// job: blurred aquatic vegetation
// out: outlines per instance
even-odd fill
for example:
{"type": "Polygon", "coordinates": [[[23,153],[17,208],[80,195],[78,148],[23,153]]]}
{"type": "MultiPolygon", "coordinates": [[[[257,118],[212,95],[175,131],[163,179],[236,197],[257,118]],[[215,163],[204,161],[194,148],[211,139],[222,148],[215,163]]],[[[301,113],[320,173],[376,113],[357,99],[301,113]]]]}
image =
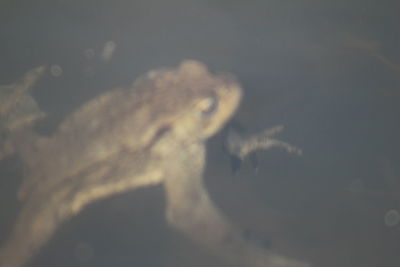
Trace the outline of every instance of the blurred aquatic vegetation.
{"type": "Polygon", "coordinates": [[[396,72],[400,72],[400,64],[395,63],[383,54],[382,49],[383,45],[381,42],[377,41],[368,40],[354,39],[348,39],[343,42],[343,46],[347,48],[354,49],[358,50],[366,54],[389,69],[396,72]]]}

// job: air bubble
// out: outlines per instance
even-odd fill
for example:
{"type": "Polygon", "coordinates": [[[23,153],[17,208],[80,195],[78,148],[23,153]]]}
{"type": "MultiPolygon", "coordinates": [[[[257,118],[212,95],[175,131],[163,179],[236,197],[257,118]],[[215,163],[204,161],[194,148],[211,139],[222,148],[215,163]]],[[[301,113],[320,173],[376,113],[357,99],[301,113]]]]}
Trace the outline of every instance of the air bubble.
{"type": "Polygon", "coordinates": [[[84,52],[84,56],[88,59],[90,59],[94,58],[95,54],[95,53],[94,49],[88,48],[90,49],[86,49],[84,52]]]}
{"type": "Polygon", "coordinates": [[[57,65],[52,65],[50,68],[50,72],[52,76],[57,77],[61,76],[63,72],[63,68],[62,70],[61,66],[57,65]]]}
{"type": "Polygon", "coordinates": [[[393,227],[400,223],[400,214],[398,210],[393,209],[388,211],[387,211],[384,217],[385,225],[389,227],[393,227]]]}
{"type": "Polygon", "coordinates": [[[101,59],[104,61],[107,61],[111,59],[115,50],[116,46],[116,43],[113,41],[107,41],[104,45],[101,55],[101,59]]]}

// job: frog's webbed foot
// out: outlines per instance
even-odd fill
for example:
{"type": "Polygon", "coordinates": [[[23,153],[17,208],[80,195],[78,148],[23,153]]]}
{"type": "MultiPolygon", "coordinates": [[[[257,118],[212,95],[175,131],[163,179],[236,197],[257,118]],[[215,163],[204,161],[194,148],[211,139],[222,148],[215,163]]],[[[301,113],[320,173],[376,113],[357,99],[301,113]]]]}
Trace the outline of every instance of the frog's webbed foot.
{"type": "Polygon", "coordinates": [[[14,84],[2,86],[0,86],[0,128],[10,130],[8,131],[13,131],[24,126],[29,125],[35,121],[45,116],[45,114],[39,108],[36,102],[30,94],[29,90],[45,71],[46,67],[40,66],[26,73],[21,80],[14,84]]]}
{"type": "Polygon", "coordinates": [[[243,130],[239,131],[237,127],[230,127],[227,129],[227,133],[225,137],[225,147],[230,155],[232,169],[235,174],[240,168],[242,161],[249,158],[253,167],[257,172],[258,166],[258,162],[256,152],[260,150],[267,150],[275,147],[282,148],[286,150],[290,153],[301,155],[302,153],[301,149],[300,149],[289,144],[289,143],[272,138],[283,130],[284,126],[280,125],[272,128],[267,129],[259,133],[251,135],[246,134],[243,130]]]}
{"type": "Polygon", "coordinates": [[[46,116],[45,113],[40,110],[37,103],[31,95],[29,90],[44,72],[46,68],[42,66],[34,69],[25,74],[20,81],[16,82],[15,84],[0,86],[0,159],[14,152],[14,148],[11,139],[14,132],[31,125],[36,121],[46,116]]]}
{"type": "Polygon", "coordinates": [[[165,182],[167,201],[166,214],[168,223],[175,228],[213,252],[235,266],[260,267],[307,267],[311,265],[275,253],[259,243],[253,242],[245,231],[241,231],[232,224],[218,209],[212,202],[203,184],[202,177],[202,169],[192,163],[198,160],[192,158],[183,163],[182,167],[167,176],[165,182]]]}
{"type": "Polygon", "coordinates": [[[32,125],[36,121],[44,117],[45,117],[45,113],[40,110],[37,103],[30,94],[24,94],[20,96],[19,102],[16,105],[14,109],[8,113],[5,117],[1,118],[1,123],[4,128],[11,130],[9,131],[14,131],[21,128],[32,125]]]}

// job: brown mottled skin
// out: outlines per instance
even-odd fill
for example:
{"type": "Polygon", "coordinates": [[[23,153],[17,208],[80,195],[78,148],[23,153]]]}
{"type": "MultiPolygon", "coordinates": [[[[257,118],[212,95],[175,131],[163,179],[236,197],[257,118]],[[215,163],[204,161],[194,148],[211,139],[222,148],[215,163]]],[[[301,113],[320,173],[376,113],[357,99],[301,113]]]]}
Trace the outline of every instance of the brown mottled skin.
{"type": "Polygon", "coordinates": [[[241,88],[231,75],[211,75],[205,66],[197,61],[185,60],[175,69],[163,69],[152,71],[137,80],[130,88],[112,90],[90,101],[69,116],[52,136],[47,138],[21,133],[15,135],[14,146],[26,167],[25,179],[17,195],[23,204],[14,229],[0,251],[0,267],[20,267],[25,265],[52,236],[62,222],[81,211],[86,205],[96,200],[140,187],[164,183],[166,192],[166,214],[169,224],[232,263],[244,266],[303,267],[308,265],[275,254],[268,250],[246,242],[242,235],[219,211],[211,201],[203,184],[203,171],[205,163],[205,140],[217,132],[234,113],[241,99],[241,88]]]}

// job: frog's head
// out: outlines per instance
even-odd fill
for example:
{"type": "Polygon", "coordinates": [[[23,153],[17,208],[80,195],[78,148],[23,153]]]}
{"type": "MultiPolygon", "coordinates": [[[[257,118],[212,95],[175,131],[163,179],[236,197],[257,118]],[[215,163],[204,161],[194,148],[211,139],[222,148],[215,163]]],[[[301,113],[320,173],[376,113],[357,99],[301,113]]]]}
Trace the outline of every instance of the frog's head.
{"type": "Polygon", "coordinates": [[[186,111],[181,114],[177,114],[177,123],[174,130],[179,135],[189,135],[195,138],[201,139],[205,139],[216,133],[227,121],[235,112],[241,99],[242,91],[240,86],[233,76],[227,74],[219,75],[214,75],[210,74],[205,66],[197,61],[189,60],[182,62],[178,70],[181,84],[177,86],[177,90],[180,90],[185,99],[179,100],[184,102],[186,111]]]}
{"type": "Polygon", "coordinates": [[[141,88],[154,88],[157,92],[153,92],[149,95],[151,103],[156,103],[159,108],[157,113],[152,117],[163,127],[159,127],[159,135],[166,133],[175,140],[181,142],[199,142],[203,141],[217,132],[227,121],[234,113],[238,106],[241,98],[242,92],[241,88],[237,81],[232,76],[227,74],[215,75],[211,74],[203,64],[197,61],[191,60],[184,60],[177,69],[168,69],[153,71],[149,73],[145,79],[140,82],[148,83],[147,86],[142,84],[141,88]]]}

